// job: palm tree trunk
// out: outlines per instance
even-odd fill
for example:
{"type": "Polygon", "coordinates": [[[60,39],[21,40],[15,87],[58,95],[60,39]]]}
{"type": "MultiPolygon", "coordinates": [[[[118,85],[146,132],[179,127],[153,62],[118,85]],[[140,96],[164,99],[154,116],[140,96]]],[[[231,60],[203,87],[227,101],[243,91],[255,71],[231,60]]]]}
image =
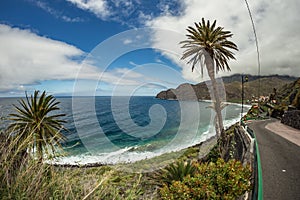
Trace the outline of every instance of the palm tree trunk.
{"type": "Polygon", "coordinates": [[[221,107],[221,102],[219,94],[217,80],[216,82],[215,76],[215,72],[214,63],[211,57],[208,53],[205,53],[205,62],[208,74],[210,78],[212,86],[213,94],[212,100],[214,101],[214,107],[216,114],[216,118],[217,118],[215,126],[217,137],[220,143],[219,142],[220,148],[220,153],[222,158],[224,158],[227,150],[226,146],[226,134],[224,128],[222,116],[221,107]]]}

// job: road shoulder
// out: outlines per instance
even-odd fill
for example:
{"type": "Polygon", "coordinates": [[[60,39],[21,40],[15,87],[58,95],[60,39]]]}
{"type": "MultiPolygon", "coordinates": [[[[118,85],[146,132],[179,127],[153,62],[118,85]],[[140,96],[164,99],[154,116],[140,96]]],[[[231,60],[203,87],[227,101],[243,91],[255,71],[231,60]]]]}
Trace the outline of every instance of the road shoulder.
{"type": "Polygon", "coordinates": [[[283,124],[278,120],[277,120],[274,122],[268,123],[265,128],[282,137],[299,146],[300,146],[300,130],[293,128],[289,126],[283,124]]]}

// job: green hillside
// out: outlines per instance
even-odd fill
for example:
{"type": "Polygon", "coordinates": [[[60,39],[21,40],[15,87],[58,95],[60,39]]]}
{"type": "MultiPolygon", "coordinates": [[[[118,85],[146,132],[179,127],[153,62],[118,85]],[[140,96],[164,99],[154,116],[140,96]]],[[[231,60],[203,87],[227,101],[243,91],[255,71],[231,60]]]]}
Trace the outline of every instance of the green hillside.
{"type": "MultiPolygon", "coordinates": [[[[249,81],[244,83],[244,92],[245,98],[250,100],[254,97],[263,96],[269,96],[274,91],[274,87],[277,90],[285,85],[290,84],[298,78],[287,76],[273,75],[267,76],[263,76],[259,78],[258,76],[247,75],[249,81]]],[[[158,93],[156,97],[160,99],[176,99],[180,96],[180,100],[195,100],[195,95],[198,100],[207,100],[211,99],[208,90],[207,86],[205,82],[200,83],[195,85],[186,83],[180,85],[175,89],[171,89],[158,93]],[[194,91],[188,91],[192,87],[194,91]]],[[[226,96],[226,101],[235,102],[241,102],[242,92],[242,85],[241,81],[242,75],[240,74],[235,74],[235,75],[224,77],[222,77],[225,88],[226,96]]]]}
{"type": "Polygon", "coordinates": [[[291,83],[287,84],[286,84],[279,89],[275,97],[278,102],[279,102],[281,106],[286,106],[291,105],[295,107],[299,110],[300,110],[300,77],[299,79],[291,83]]]}

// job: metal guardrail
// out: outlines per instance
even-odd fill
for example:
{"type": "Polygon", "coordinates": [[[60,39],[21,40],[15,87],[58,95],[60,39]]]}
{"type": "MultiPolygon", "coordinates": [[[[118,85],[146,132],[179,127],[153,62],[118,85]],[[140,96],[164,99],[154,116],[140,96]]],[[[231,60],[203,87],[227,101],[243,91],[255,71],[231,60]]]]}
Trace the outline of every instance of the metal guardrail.
{"type": "Polygon", "coordinates": [[[258,186],[257,197],[258,200],[263,200],[263,186],[262,171],[261,166],[260,155],[259,151],[258,144],[256,141],[256,136],[255,138],[256,153],[257,169],[257,177],[258,175],[257,179],[258,183],[257,181],[258,186]]]}
{"type": "Polygon", "coordinates": [[[252,138],[254,141],[253,151],[254,159],[253,167],[255,172],[254,173],[254,189],[252,193],[252,199],[255,200],[263,200],[263,184],[262,173],[260,155],[257,140],[254,131],[250,128],[242,121],[241,120],[241,124],[246,130],[252,138]]]}

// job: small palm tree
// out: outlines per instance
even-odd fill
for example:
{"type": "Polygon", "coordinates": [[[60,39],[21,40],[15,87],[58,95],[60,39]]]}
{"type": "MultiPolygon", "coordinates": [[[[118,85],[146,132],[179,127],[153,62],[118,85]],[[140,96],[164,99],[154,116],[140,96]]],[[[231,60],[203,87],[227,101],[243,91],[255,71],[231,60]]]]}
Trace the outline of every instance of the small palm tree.
{"type": "Polygon", "coordinates": [[[35,91],[33,96],[29,98],[26,93],[26,102],[22,98],[19,102],[20,106],[13,105],[18,113],[10,114],[11,117],[10,120],[14,121],[9,125],[8,130],[11,130],[13,137],[17,138],[17,142],[16,145],[20,145],[25,146],[28,152],[32,152],[36,155],[40,162],[42,162],[44,154],[50,155],[54,155],[56,147],[61,147],[61,141],[66,138],[60,132],[63,128],[62,124],[66,121],[59,119],[66,114],[52,114],[53,111],[59,110],[59,107],[57,105],[61,102],[57,102],[55,98],[51,95],[47,95],[45,91],[39,97],[39,91],[35,91]]]}
{"type": "Polygon", "coordinates": [[[175,163],[177,164],[171,164],[167,167],[164,170],[161,177],[162,181],[167,184],[172,184],[172,181],[183,181],[184,177],[188,176],[189,174],[192,178],[195,175],[197,168],[194,164],[189,161],[187,162],[179,161],[175,163]]]}
{"type": "Polygon", "coordinates": [[[215,125],[218,138],[221,138],[221,146],[225,144],[226,137],[222,119],[221,106],[221,102],[217,87],[217,83],[215,77],[215,73],[221,70],[230,70],[228,63],[228,59],[235,59],[234,53],[229,49],[238,50],[237,45],[227,39],[233,36],[230,31],[224,31],[224,27],[216,27],[216,19],[211,25],[209,19],[206,23],[203,17],[201,22],[195,24],[195,28],[190,26],[187,28],[188,34],[186,35],[188,39],[180,42],[186,50],[185,50],[181,59],[189,58],[187,63],[192,65],[192,72],[196,66],[199,62],[201,69],[201,74],[203,74],[203,68],[205,64],[206,68],[212,84],[213,89],[214,103],[214,108],[217,116],[216,125],[215,125]],[[205,61],[203,66],[201,61],[205,61]]]}

